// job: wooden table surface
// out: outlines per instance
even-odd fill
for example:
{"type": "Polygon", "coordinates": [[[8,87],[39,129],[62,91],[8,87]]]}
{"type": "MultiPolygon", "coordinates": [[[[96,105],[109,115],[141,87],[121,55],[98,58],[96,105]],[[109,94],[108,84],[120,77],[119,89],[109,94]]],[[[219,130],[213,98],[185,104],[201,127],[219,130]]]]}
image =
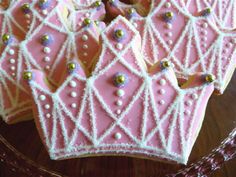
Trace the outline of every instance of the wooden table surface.
{"type": "MultiPolygon", "coordinates": [[[[109,176],[116,177],[151,177],[162,176],[171,172],[175,172],[185,166],[169,164],[146,160],[124,157],[102,157],[78,159],[59,161],[51,161],[41,142],[33,122],[33,121],[30,122],[20,123],[16,125],[7,125],[2,122],[0,124],[0,132],[7,140],[7,141],[26,156],[37,163],[47,168],[68,176],[103,177],[109,176]]],[[[201,158],[201,157],[210,153],[213,148],[219,145],[221,141],[227,137],[230,132],[236,125],[236,73],[231,82],[224,95],[220,96],[214,95],[209,102],[204,123],[201,131],[190,157],[189,163],[195,162],[201,158]]],[[[221,169],[216,172],[213,176],[218,177],[236,177],[236,158],[224,165],[221,169]]],[[[1,165],[0,175],[6,177],[11,176],[9,171],[1,165]]],[[[12,176],[15,176],[14,172],[12,176]]]]}

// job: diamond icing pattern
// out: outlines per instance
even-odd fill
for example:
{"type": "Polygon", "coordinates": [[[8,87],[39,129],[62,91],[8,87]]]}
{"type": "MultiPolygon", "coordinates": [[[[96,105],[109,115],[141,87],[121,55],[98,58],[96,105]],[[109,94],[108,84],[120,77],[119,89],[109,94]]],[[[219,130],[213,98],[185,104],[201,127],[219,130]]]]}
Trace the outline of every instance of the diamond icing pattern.
{"type": "MultiPolygon", "coordinates": [[[[87,68],[91,67],[91,64],[99,49],[99,37],[100,29],[92,22],[90,26],[86,28],[82,26],[72,32],[70,27],[74,27],[77,22],[73,19],[71,24],[66,24],[64,18],[61,13],[61,9],[66,9],[73,10],[69,3],[65,7],[65,1],[54,1],[48,8],[48,13],[44,14],[38,6],[37,1],[30,4],[31,10],[30,16],[32,21],[30,22],[29,32],[26,36],[25,40],[19,42],[16,39],[8,45],[3,47],[3,52],[0,59],[0,83],[2,98],[0,101],[1,109],[0,113],[4,120],[9,123],[14,123],[20,119],[18,114],[31,115],[31,102],[30,96],[22,81],[22,74],[25,70],[38,69],[45,72],[53,83],[57,83],[61,80],[60,75],[61,70],[56,68],[66,65],[65,64],[69,61],[75,58],[83,58],[82,62],[84,63],[87,68]],[[42,45],[41,38],[45,35],[50,35],[52,39],[49,45],[42,45]]],[[[72,17],[77,19],[77,15],[81,16],[81,15],[85,16],[85,11],[83,12],[75,12],[75,16],[72,17]]],[[[20,10],[23,2],[14,8],[20,10]]],[[[12,20],[15,16],[11,16],[12,20]]]]}
{"type": "Polygon", "coordinates": [[[5,10],[0,8],[0,36],[1,36],[6,33],[12,34],[16,34],[18,36],[22,39],[24,38],[29,29],[31,22],[31,18],[33,18],[29,15],[31,14],[23,15],[21,8],[24,3],[32,2],[28,0],[24,0],[20,1],[10,1],[9,7],[5,10]]]}
{"type": "Polygon", "coordinates": [[[199,130],[198,128],[201,124],[203,120],[203,116],[197,117],[204,112],[208,100],[214,89],[213,84],[203,84],[201,76],[195,76],[195,80],[193,85],[190,84],[186,89],[179,88],[174,73],[171,69],[160,70],[159,66],[152,74],[148,74],[142,62],[141,47],[141,39],[136,29],[125,18],[118,16],[102,33],[102,50],[98,61],[91,76],[87,79],[81,67],[78,71],[72,74],[66,74],[63,82],[58,88],[56,92],[52,92],[49,86],[44,83],[45,79],[43,73],[39,71],[33,71],[35,78],[29,82],[33,95],[36,107],[35,112],[38,128],[41,133],[44,142],[52,159],[57,159],[79,157],[94,154],[123,154],[130,155],[139,154],[145,157],[154,158],[166,159],[180,163],[186,163],[199,130]],[[129,82],[124,86],[120,88],[112,83],[114,75],[118,72],[123,73],[129,78],[129,82]],[[122,29],[127,37],[121,41],[117,41],[114,37],[114,32],[118,29],[122,29]],[[122,51],[116,48],[115,43],[120,43],[123,47],[122,51]]]}
{"type": "Polygon", "coordinates": [[[187,9],[188,9],[189,12],[193,14],[196,14],[207,8],[211,8],[211,20],[218,26],[223,29],[231,29],[235,28],[236,21],[234,13],[235,11],[235,5],[236,5],[234,0],[211,0],[209,1],[205,0],[201,1],[195,0],[189,0],[184,3],[184,1],[181,2],[181,6],[187,9]]]}
{"type": "MultiPolygon", "coordinates": [[[[141,34],[142,40],[142,53],[144,54],[146,63],[151,66],[162,59],[166,58],[174,63],[176,72],[179,78],[185,78],[199,72],[215,74],[216,78],[215,87],[218,92],[223,93],[234,70],[236,64],[235,57],[235,32],[227,27],[229,23],[233,23],[234,16],[231,10],[235,6],[234,1],[224,1],[224,7],[228,7],[229,11],[222,13],[226,10],[222,7],[221,1],[203,1],[199,2],[190,0],[185,2],[181,1],[167,0],[153,0],[151,4],[151,9],[149,13],[146,17],[141,17],[135,11],[130,20],[141,34]],[[171,12],[173,16],[170,22],[168,22],[162,18],[164,14],[171,12]],[[211,10],[209,16],[202,16],[201,12],[209,7],[211,10]]],[[[110,9],[112,13],[115,10],[110,9]]]]}

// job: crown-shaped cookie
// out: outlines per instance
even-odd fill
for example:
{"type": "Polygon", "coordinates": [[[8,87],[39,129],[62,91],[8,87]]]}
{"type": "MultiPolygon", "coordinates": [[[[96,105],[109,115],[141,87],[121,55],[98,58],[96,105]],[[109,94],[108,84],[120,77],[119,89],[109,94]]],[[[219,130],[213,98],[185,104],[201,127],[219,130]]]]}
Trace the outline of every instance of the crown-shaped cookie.
{"type": "Polygon", "coordinates": [[[224,29],[233,29],[236,27],[236,23],[235,10],[236,5],[235,1],[227,0],[221,1],[223,0],[205,1],[192,0],[188,1],[180,1],[180,6],[181,6],[186,9],[192,14],[197,14],[204,11],[207,12],[207,11],[211,13],[210,17],[212,22],[216,24],[219,28],[224,29]]]}
{"type": "MultiPolygon", "coordinates": [[[[74,32],[73,26],[76,26],[72,23],[67,23],[64,12],[65,7],[67,7],[66,11],[73,10],[70,6],[64,6],[66,1],[54,1],[44,8],[48,13],[41,14],[41,11],[37,0],[37,2],[30,4],[30,15],[32,18],[32,26],[30,27],[32,30],[27,36],[25,40],[19,42],[13,39],[13,35],[9,35],[11,39],[8,43],[4,44],[4,51],[1,55],[0,64],[0,85],[2,96],[0,101],[1,103],[1,115],[7,123],[13,123],[24,120],[31,117],[31,100],[27,90],[26,90],[22,84],[22,75],[24,70],[33,69],[38,69],[44,71],[52,82],[56,85],[60,80],[60,72],[69,60],[73,59],[73,57],[79,58],[83,58],[82,62],[87,62],[86,66],[90,66],[93,60],[96,56],[99,50],[99,36],[100,30],[94,22],[89,19],[89,23],[84,24],[74,32]]],[[[71,22],[76,22],[75,20],[71,22]]]]}
{"type": "MultiPolygon", "coordinates": [[[[236,65],[235,46],[235,41],[236,35],[235,31],[227,31],[220,29],[212,19],[211,15],[212,11],[207,8],[203,9],[195,4],[189,5],[190,4],[185,4],[181,1],[169,0],[159,1],[161,0],[154,0],[151,4],[151,9],[147,17],[140,17],[134,9],[130,10],[127,16],[140,33],[142,38],[142,52],[148,65],[152,66],[155,63],[163,58],[166,58],[174,63],[176,72],[179,78],[186,78],[192,74],[202,72],[212,74],[216,76],[215,88],[219,93],[223,93],[231,78],[236,65]],[[200,10],[195,13],[190,12],[194,9],[200,10]],[[190,8],[186,8],[187,5],[190,8]]],[[[231,17],[227,16],[227,20],[231,17]]]]}
{"type": "Polygon", "coordinates": [[[67,66],[67,72],[65,72],[65,80],[54,92],[46,81],[44,74],[40,71],[27,71],[24,73],[33,74],[27,80],[31,88],[34,101],[34,109],[35,121],[42,139],[52,159],[61,159],[94,155],[109,154],[121,155],[140,156],[148,158],[153,158],[166,159],[180,163],[186,163],[201,126],[207,102],[214,89],[212,82],[214,77],[210,75],[193,77],[191,82],[183,89],[179,87],[170,63],[165,60],[155,66],[148,74],[141,53],[141,39],[139,34],[129,21],[124,18],[119,16],[103,31],[101,39],[103,45],[99,59],[90,77],[86,78],[83,68],[75,61],[70,62],[67,66]]]}

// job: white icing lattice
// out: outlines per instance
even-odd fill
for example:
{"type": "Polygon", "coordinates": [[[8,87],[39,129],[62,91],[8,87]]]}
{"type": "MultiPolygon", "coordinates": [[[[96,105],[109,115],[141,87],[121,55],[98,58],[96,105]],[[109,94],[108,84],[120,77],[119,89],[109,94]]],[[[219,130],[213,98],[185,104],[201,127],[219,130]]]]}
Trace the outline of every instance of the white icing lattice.
{"type": "MultiPolygon", "coordinates": [[[[0,84],[2,92],[1,107],[1,115],[6,122],[11,122],[18,118],[18,114],[24,113],[29,114],[30,111],[31,113],[30,98],[27,91],[22,84],[22,73],[26,70],[33,69],[46,70],[45,72],[50,75],[51,80],[53,81],[55,73],[52,72],[58,71],[57,67],[62,64],[64,64],[59,62],[63,59],[66,63],[64,56],[69,60],[74,58],[80,58],[75,51],[78,50],[76,45],[77,43],[75,40],[79,38],[84,34],[88,35],[90,43],[96,43],[98,46],[98,37],[99,29],[94,34],[93,27],[80,29],[77,31],[72,32],[70,26],[66,23],[64,15],[60,10],[67,8],[72,12],[75,11],[70,4],[65,5],[65,1],[54,1],[48,9],[52,8],[47,14],[43,14],[41,10],[38,7],[37,1],[30,4],[31,14],[30,12],[31,20],[29,31],[24,41],[19,42],[15,41],[5,47],[4,51],[1,55],[1,68],[0,72],[1,76],[0,84]],[[47,56],[44,58],[36,58],[39,56],[43,56],[40,50],[36,55],[36,56],[31,53],[32,46],[31,44],[32,40],[36,40],[36,44],[35,49],[38,44],[38,38],[34,38],[45,26],[57,34],[64,35],[66,39],[63,41],[61,50],[56,57],[51,58],[47,56]],[[52,67],[48,64],[52,62],[52,67]]],[[[49,47],[44,47],[42,51],[49,55],[55,51],[49,47]]],[[[72,26],[77,23],[75,19],[72,20],[72,26]]],[[[22,1],[17,10],[19,10],[24,2],[22,1]]],[[[4,19],[3,24],[7,23],[7,18],[4,19]]],[[[11,27],[10,25],[8,30],[13,31],[11,27]]],[[[10,19],[14,19],[12,15],[10,19]]],[[[9,12],[11,8],[6,11],[9,12]]],[[[81,14],[86,12],[80,12],[81,14]]],[[[91,26],[95,26],[93,23],[91,26]]]]}
{"type": "Polygon", "coordinates": [[[232,77],[232,72],[235,66],[235,42],[234,44],[235,34],[233,31],[229,32],[221,31],[211,20],[211,18],[200,16],[194,16],[186,9],[181,7],[179,2],[173,1],[169,1],[163,0],[158,3],[154,1],[151,5],[151,11],[147,17],[134,17],[131,21],[141,33],[142,37],[142,52],[145,56],[146,62],[151,65],[163,58],[170,60],[175,64],[175,70],[180,77],[184,77],[201,72],[214,74],[217,78],[215,85],[216,89],[222,93],[227,85],[227,81],[232,77]],[[162,17],[162,15],[167,12],[173,12],[174,16],[172,22],[166,22],[162,17]],[[166,3],[170,4],[167,9],[166,3]]]}
{"type": "Polygon", "coordinates": [[[47,85],[45,85],[43,74],[37,71],[33,71],[36,77],[30,83],[37,110],[35,118],[39,125],[39,130],[43,136],[42,138],[47,148],[52,159],[60,159],[85,156],[92,154],[124,154],[129,155],[140,154],[146,157],[155,157],[167,159],[181,163],[186,163],[202,121],[205,107],[208,99],[213,91],[213,85],[202,84],[202,78],[195,77],[198,86],[180,89],[178,85],[173,72],[171,69],[157,70],[154,75],[148,74],[142,62],[143,58],[140,52],[140,37],[138,33],[130,23],[122,17],[117,17],[102,34],[102,41],[103,47],[97,64],[91,77],[86,79],[81,68],[76,72],[68,76],[62,85],[58,88],[56,92],[52,93],[47,85]],[[119,88],[110,82],[117,72],[125,73],[129,81],[127,84],[119,88]],[[125,31],[125,38],[119,42],[115,40],[113,34],[116,29],[121,29],[125,31]],[[122,50],[116,48],[117,43],[125,44],[122,50]],[[167,91],[160,96],[160,89],[167,91]],[[123,104],[116,105],[117,99],[123,104]],[[75,110],[72,105],[78,105],[75,110]]]}

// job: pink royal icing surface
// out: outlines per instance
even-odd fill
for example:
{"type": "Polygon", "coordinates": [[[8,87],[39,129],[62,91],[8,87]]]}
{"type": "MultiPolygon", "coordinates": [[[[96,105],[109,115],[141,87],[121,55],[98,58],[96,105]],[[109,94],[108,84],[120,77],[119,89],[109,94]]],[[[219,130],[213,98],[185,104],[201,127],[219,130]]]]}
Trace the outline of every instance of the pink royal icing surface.
{"type": "MultiPolygon", "coordinates": [[[[22,75],[25,70],[36,69],[43,71],[47,74],[53,83],[60,81],[60,73],[66,62],[75,58],[83,58],[82,62],[88,62],[84,65],[90,66],[94,57],[99,50],[99,31],[97,26],[93,22],[87,27],[81,28],[76,31],[72,32],[72,27],[73,23],[69,24],[67,23],[63,13],[65,10],[65,1],[53,1],[47,8],[42,10],[39,6],[37,2],[30,4],[31,9],[29,14],[31,21],[30,31],[24,40],[19,42],[14,40],[3,48],[4,50],[1,56],[0,63],[1,71],[0,69],[1,78],[0,82],[1,92],[1,115],[7,123],[14,123],[20,121],[23,116],[25,120],[26,115],[30,115],[32,111],[31,108],[31,99],[27,89],[25,89],[22,80],[22,75]],[[51,37],[47,44],[42,43],[42,38],[45,34],[51,37]]],[[[68,9],[72,10],[70,4],[68,4],[68,9]]]]}
{"type": "Polygon", "coordinates": [[[1,4],[0,7],[0,36],[7,33],[16,35],[18,38],[23,39],[27,33],[29,29],[29,25],[31,24],[29,13],[28,15],[24,14],[24,13],[21,7],[22,7],[23,4],[27,3],[31,3],[31,1],[29,0],[23,0],[19,1],[10,1],[10,2],[7,8],[5,7],[1,7],[1,4]]]}
{"type": "MultiPolygon", "coordinates": [[[[76,26],[72,22],[71,26],[63,26],[64,23],[58,27],[57,26],[49,25],[46,21],[39,26],[29,38],[26,47],[28,49],[30,56],[36,60],[40,66],[49,77],[51,81],[57,85],[61,78],[60,69],[61,68],[65,67],[66,63],[76,58],[80,60],[84,65],[86,69],[90,69],[100,49],[99,38],[100,29],[97,26],[93,21],[87,26],[83,24],[77,29],[77,28],[73,29],[75,30],[74,32],[72,28],[76,26]],[[52,40],[48,46],[44,46],[40,41],[43,35],[48,35],[52,40]],[[32,50],[31,46],[35,46],[32,50]]],[[[77,22],[75,19],[77,18],[76,15],[74,20],[75,24],[77,22]]],[[[55,21],[50,19],[49,19],[49,21],[55,21]]]]}
{"type": "MultiPolygon", "coordinates": [[[[29,82],[32,92],[34,100],[34,110],[35,120],[41,137],[52,159],[63,159],[86,156],[106,154],[125,155],[139,155],[146,158],[165,159],[186,164],[193,145],[195,141],[202,123],[207,102],[214,89],[214,85],[205,83],[203,76],[197,75],[192,80],[183,90],[179,87],[174,73],[171,68],[162,69],[158,63],[152,73],[147,73],[141,52],[141,39],[137,30],[133,27],[131,23],[124,18],[119,16],[102,32],[101,36],[102,44],[102,48],[99,59],[90,77],[86,78],[83,70],[81,66],[76,68],[74,72],[67,73],[64,78],[64,82],[53,92],[45,81],[45,77],[42,72],[33,70],[32,72],[34,76],[29,82]],[[122,35],[117,35],[118,30],[123,31],[122,35]]],[[[73,61],[78,67],[79,63],[73,61]]]]}
{"type": "Polygon", "coordinates": [[[98,22],[99,24],[99,21],[104,19],[106,13],[105,6],[101,1],[88,1],[84,0],[86,1],[74,1],[74,4],[75,10],[70,11],[69,19],[71,23],[73,31],[76,31],[83,27],[83,22],[85,18],[89,18],[90,19],[98,22]]]}
{"type": "MultiPolygon", "coordinates": [[[[210,16],[214,16],[214,14],[202,14],[201,8],[197,9],[199,14],[192,14],[186,7],[193,7],[186,3],[184,7],[182,1],[177,1],[165,0],[163,1],[153,1],[151,5],[151,10],[147,17],[140,17],[135,11],[130,15],[131,21],[140,33],[142,38],[142,50],[146,63],[150,66],[164,58],[172,61],[175,66],[175,70],[179,78],[185,78],[196,73],[210,73],[216,76],[215,88],[221,93],[223,93],[232,75],[236,64],[235,53],[235,31],[230,31],[220,30],[215,24],[210,16]],[[169,12],[172,16],[170,17],[165,17],[169,12]]],[[[192,12],[195,5],[191,10],[192,12]]]]}
{"type": "Polygon", "coordinates": [[[219,28],[224,29],[234,29],[236,25],[236,19],[235,12],[236,4],[234,0],[213,0],[207,1],[205,0],[201,1],[195,0],[192,0],[188,1],[184,1],[180,2],[182,7],[188,10],[191,14],[196,15],[198,14],[207,8],[210,8],[211,10],[211,21],[216,24],[219,28]]]}
{"type": "MultiPolygon", "coordinates": [[[[25,44],[28,38],[30,31],[23,41],[18,41],[14,38],[18,38],[17,34],[12,33],[10,37],[15,39],[7,45],[2,45],[4,50],[1,56],[0,66],[1,68],[0,73],[1,71],[1,94],[3,99],[1,99],[1,115],[4,120],[8,123],[13,123],[21,121],[22,117],[28,117],[31,112],[30,101],[30,97],[27,90],[25,90],[22,84],[22,74],[25,70],[34,68],[37,69],[41,69],[40,67],[34,59],[28,55],[28,51],[25,47],[25,44]]],[[[30,8],[29,8],[27,12],[21,12],[20,16],[25,18],[25,20],[22,19],[22,23],[27,20],[28,20],[32,23],[28,23],[28,29],[33,30],[36,26],[40,24],[44,18],[49,14],[47,13],[42,16],[39,12],[38,6],[37,2],[31,3],[29,4],[29,1],[25,1],[24,3],[17,6],[16,11],[22,10],[23,4],[28,3],[30,8]]],[[[58,2],[54,1],[52,6],[48,7],[51,8],[56,7],[57,3],[58,2]]]]}

